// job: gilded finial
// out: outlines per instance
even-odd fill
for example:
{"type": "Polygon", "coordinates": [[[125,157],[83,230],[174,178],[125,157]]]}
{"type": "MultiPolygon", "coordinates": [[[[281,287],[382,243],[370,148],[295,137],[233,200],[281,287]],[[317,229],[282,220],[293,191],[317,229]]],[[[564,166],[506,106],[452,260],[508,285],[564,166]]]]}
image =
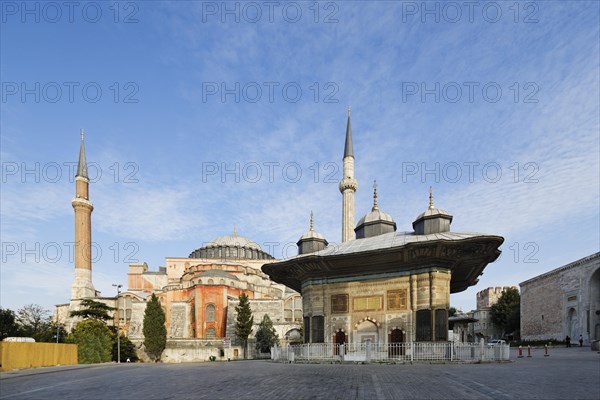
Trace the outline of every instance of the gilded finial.
{"type": "Polygon", "coordinates": [[[377,184],[376,180],[374,180],[373,189],[374,189],[373,200],[373,206],[372,211],[374,211],[378,209],[377,198],[377,184]]]}
{"type": "Polygon", "coordinates": [[[85,140],[84,139],[84,130],[82,127],[80,132],[81,136],[81,141],[85,140]]]}
{"type": "Polygon", "coordinates": [[[310,220],[310,231],[314,231],[314,217],[313,212],[311,209],[310,220]]]}
{"type": "Polygon", "coordinates": [[[348,117],[350,117],[351,111],[350,105],[348,105],[348,117]]]}
{"type": "Polygon", "coordinates": [[[233,236],[236,237],[237,235],[236,229],[236,225],[234,223],[234,229],[233,236]]]}
{"type": "Polygon", "coordinates": [[[432,188],[430,185],[429,192],[429,209],[434,209],[433,197],[432,188]]]}

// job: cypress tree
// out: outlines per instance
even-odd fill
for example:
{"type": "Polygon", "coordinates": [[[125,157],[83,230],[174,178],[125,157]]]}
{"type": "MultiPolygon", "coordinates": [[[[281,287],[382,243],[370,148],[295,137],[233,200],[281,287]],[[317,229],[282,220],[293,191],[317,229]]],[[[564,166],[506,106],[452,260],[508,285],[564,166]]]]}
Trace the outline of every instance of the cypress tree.
{"type": "Polygon", "coordinates": [[[252,333],[253,317],[248,298],[246,294],[242,293],[239,297],[239,304],[235,307],[237,314],[236,324],[236,328],[235,332],[237,337],[242,341],[243,346],[244,358],[246,358],[248,336],[252,333]]]}
{"type": "Polygon", "coordinates": [[[279,343],[278,335],[269,316],[265,314],[260,324],[256,334],[256,349],[263,353],[270,352],[271,347],[279,343]]]}
{"type": "Polygon", "coordinates": [[[165,314],[156,295],[153,293],[146,307],[143,323],[144,345],[150,358],[156,362],[160,360],[161,355],[166,346],[166,339],[165,314]]]}

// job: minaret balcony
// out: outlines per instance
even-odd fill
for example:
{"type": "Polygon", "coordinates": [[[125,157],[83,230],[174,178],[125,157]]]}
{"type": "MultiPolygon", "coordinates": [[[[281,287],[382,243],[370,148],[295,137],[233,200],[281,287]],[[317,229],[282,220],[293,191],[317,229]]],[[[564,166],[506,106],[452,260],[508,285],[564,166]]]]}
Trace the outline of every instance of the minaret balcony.
{"type": "Polygon", "coordinates": [[[83,207],[88,208],[91,210],[94,208],[92,203],[88,200],[84,198],[80,197],[76,197],[72,199],[72,204],[73,208],[79,207],[83,207]]]}
{"type": "Polygon", "coordinates": [[[347,177],[342,180],[341,180],[339,185],[339,189],[342,193],[346,190],[350,189],[351,190],[356,191],[358,187],[358,183],[356,179],[347,177]]]}

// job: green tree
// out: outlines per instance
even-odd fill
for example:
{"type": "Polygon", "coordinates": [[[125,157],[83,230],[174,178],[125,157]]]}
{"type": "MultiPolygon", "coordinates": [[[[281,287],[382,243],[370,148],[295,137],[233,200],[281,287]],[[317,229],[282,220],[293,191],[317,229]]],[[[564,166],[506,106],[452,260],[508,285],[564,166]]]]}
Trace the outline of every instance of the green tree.
{"type": "Polygon", "coordinates": [[[506,288],[502,293],[496,304],[492,305],[490,312],[492,322],[502,329],[504,335],[507,334],[511,334],[520,329],[520,294],[516,288],[506,288]]]}
{"type": "MultiPolygon", "coordinates": [[[[127,336],[121,335],[120,338],[120,354],[121,362],[126,362],[128,358],[132,362],[136,362],[138,359],[136,347],[127,336]]],[[[112,360],[117,362],[118,353],[117,336],[113,335],[112,360]]]]}
{"type": "Polygon", "coordinates": [[[109,313],[115,310],[114,308],[109,306],[104,303],[90,299],[84,299],[81,303],[81,309],[69,312],[71,317],[77,316],[86,319],[94,319],[102,321],[107,321],[113,318],[109,313]]]}
{"type": "Polygon", "coordinates": [[[16,315],[13,310],[0,308],[0,341],[7,337],[15,337],[21,335],[19,324],[17,323],[17,319],[16,315]]]}
{"type": "Polygon", "coordinates": [[[22,334],[24,336],[33,338],[37,341],[45,341],[49,329],[51,324],[51,319],[48,310],[37,304],[29,304],[18,310],[16,317],[22,334]]]}
{"type": "Polygon", "coordinates": [[[153,293],[146,307],[143,323],[144,345],[150,358],[156,362],[160,360],[161,355],[166,346],[166,339],[165,314],[156,295],[153,293]]]}
{"type": "Polygon", "coordinates": [[[53,321],[45,326],[45,329],[36,334],[34,337],[37,342],[52,342],[57,343],[57,333],[58,335],[58,343],[64,342],[65,338],[66,338],[67,334],[63,326],[53,321]]]}
{"type": "Polygon", "coordinates": [[[47,340],[43,340],[49,342],[53,342],[64,343],[68,334],[65,329],[64,325],[59,323],[58,324],[54,321],[49,325],[46,336],[47,340]],[[57,333],[58,335],[58,342],[57,339],[57,333]]]}
{"type": "Polygon", "coordinates": [[[254,321],[248,298],[246,294],[242,293],[239,297],[239,304],[235,307],[237,314],[236,323],[236,327],[235,332],[238,339],[242,342],[243,346],[244,358],[248,357],[247,356],[247,347],[248,337],[252,332],[252,328],[254,321]]]}
{"type": "Polygon", "coordinates": [[[271,320],[267,314],[265,314],[260,324],[256,333],[256,349],[263,353],[270,352],[271,347],[279,343],[278,335],[274,328],[271,320]]]}
{"type": "Polygon", "coordinates": [[[78,323],[67,338],[67,342],[78,344],[78,362],[84,364],[110,362],[112,358],[112,341],[113,343],[112,333],[104,322],[94,319],[88,319],[78,323]]]}

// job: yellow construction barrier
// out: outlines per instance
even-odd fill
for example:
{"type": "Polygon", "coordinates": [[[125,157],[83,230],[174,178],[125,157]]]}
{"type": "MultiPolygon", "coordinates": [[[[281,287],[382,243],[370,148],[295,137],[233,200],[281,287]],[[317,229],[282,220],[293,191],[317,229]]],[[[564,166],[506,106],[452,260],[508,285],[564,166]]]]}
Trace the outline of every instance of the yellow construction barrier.
{"type": "Polygon", "coordinates": [[[78,363],[77,354],[77,344],[71,344],[41,343],[17,342],[0,342],[0,372],[9,371],[15,369],[63,365],[75,365],[78,363]]]}

